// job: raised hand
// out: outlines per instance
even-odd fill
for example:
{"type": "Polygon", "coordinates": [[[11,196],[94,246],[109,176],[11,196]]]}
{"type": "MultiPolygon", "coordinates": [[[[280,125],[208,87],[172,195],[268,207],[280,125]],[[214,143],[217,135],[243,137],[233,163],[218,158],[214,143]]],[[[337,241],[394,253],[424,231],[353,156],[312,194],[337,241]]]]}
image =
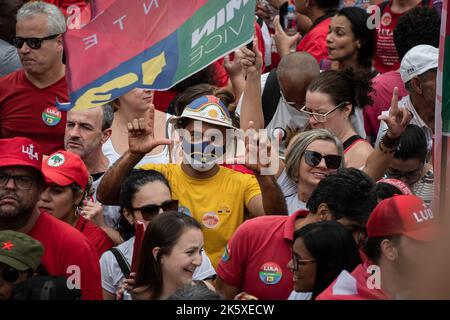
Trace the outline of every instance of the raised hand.
{"type": "Polygon", "coordinates": [[[105,226],[106,224],[104,220],[103,208],[101,204],[99,203],[94,202],[90,200],[84,200],[83,203],[83,207],[80,213],[84,218],[91,221],[98,226],[105,226]]]}
{"type": "Polygon", "coordinates": [[[226,71],[230,78],[237,76],[240,76],[242,73],[242,67],[241,63],[240,54],[241,54],[239,50],[238,50],[234,52],[234,56],[232,61],[231,58],[231,54],[225,56],[224,59],[224,67],[226,71]]]}
{"type": "Polygon", "coordinates": [[[253,121],[249,121],[248,128],[245,134],[245,166],[257,174],[269,175],[273,175],[276,171],[273,165],[276,164],[277,158],[277,153],[274,146],[265,134],[260,133],[255,130],[253,121]]]}
{"type": "Polygon", "coordinates": [[[154,133],[155,109],[154,105],[151,103],[147,119],[143,118],[135,119],[127,124],[128,130],[128,138],[129,148],[130,152],[135,154],[144,155],[152,150],[156,147],[160,145],[170,145],[171,143],[170,139],[160,138],[155,138],[154,133]]]}
{"type": "Polygon", "coordinates": [[[384,121],[388,127],[387,136],[391,139],[397,139],[402,135],[412,118],[412,114],[405,108],[400,108],[398,105],[398,89],[399,88],[395,87],[393,93],[390,109],[388,114],[378,116],[378,119],[384,121]]]}
{"type": "Polygon", "coordinates": [[[258,42],[257,38],[254,38],[253,43],[253,50],[248,49],[247,47],[242,47],[240,50],[240,59],[242,67],[246,75],[253,74],[257,74],[261,73],[263,62],[262,55],[258,48],[258,42]]]}
{"type": "Polygon", "coordinates": [[[275,33],[273,37],[278,52],[281,57],[282,57],[289,54],[290,52],[290,48],[298,43],[302,37],[299,33],[294,34],[296,35],[291,36],[287,35],[283,29],[279,21],[280,17],[276,16],[273,23],[274,25],[275,33]]]}

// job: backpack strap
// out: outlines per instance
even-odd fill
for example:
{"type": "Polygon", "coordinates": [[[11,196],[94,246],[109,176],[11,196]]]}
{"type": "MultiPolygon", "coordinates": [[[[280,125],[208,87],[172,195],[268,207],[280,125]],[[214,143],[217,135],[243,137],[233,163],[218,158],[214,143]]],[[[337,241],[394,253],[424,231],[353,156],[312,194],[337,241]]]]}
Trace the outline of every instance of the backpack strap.
{"type": "Polygon", "coordinates": [[[266,81],[263,92],[262,97],[262,104],[264,119],[264,124],[266,128],[270,123],[276,111],[279,101],[281,97],[280,88],[277,77],[276,69],[272,69],[269,74],[266,81]]]}
{"type": "Polygon", "coordinates": [[[130,266],[128,262],[125,258],[120,250],[114,247],[108,250],[111,251],[115,257],[124,276],[127,278],[129,277],[130,270],[130,266]]]}

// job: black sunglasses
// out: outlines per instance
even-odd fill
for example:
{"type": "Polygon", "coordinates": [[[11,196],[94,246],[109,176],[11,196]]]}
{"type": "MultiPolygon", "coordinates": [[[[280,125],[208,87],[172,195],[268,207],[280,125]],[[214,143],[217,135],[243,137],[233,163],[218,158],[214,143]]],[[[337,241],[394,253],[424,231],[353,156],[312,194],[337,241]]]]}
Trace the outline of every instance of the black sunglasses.
{"type": "Polygon", "coordinates": [[[20,274],[18,270],[9,266],[7,266],[3,268],[0,273],[1,278],[7,283],[9,283],[11,284],[15,282],[19,278],[20,274]]]}
{"type": "Polygon", "coordinates": [[[338,155],[327,155],[323,156],[318,152],[308,150],[304,152],[305,160],[305,161],[309,166],[314,167],[318,166],[322,159],[325,159],[325,161],[327,168],[332,169],[337,169],[341,166],[342,157],[338,155]]]}
{"type": "Polygon", "coordinates": [[[52,35],[42,38],[29,38],[15,37],[13,40],[13,44],[17,49],[21,49],[24,43],[26,42],[28,46],[32,49],[40,49],[43,41],[52,39],[56,38],[59,34],[54,34],[56,35],[52,35]]]}
{"type": "Polygon", "coordinates": [[[144,219],[145,220],[149,221],[150,220],[159,213],[159,212],[161,208],[163,212],[167,211],[178,210],[178,200],[168,200],[159,205],[150,204],[139,208],[130,208],[134,211],[140,211],[144,219]]]}

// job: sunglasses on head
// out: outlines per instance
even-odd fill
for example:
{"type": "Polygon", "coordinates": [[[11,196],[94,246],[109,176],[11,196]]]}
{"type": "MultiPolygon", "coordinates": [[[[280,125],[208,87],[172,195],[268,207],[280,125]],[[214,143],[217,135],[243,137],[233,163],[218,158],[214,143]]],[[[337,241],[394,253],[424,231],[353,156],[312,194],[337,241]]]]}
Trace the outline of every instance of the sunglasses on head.
{"type": "Polygon", "coordinates": [[[13,44],[17,49],[21,49],[24,43],[26,42],[28,47],[32,49],[40,49],[42,45],[42,42],[46,40],[50,40],[55,38],[60,34],[54,34],[56,35],[51,35],[46,37],[40,38],[29,38],[15,37],[13,40],[13,44]]]}
{"type": "Polygon", "coordinates": [[[305,158],[305,161],[309,166],[314,167],[318,166],[322,159],[325,159],[325,163],[328,169],[337,169],[341,166],[342,157],[338,155],[327,155],[323,156],[319,152],[307,150],[304,154],[305,158]]]}
{"type": "Polygon", "coordinates": [[[178,211],[178,200],[169,200],[164,202],[160,205],[149,204],[139,208],[130,208],[134,211],[140,211],[144,219],[148,221],[158,214],[161,209],[163,212],[168,211],[178,211]]]}

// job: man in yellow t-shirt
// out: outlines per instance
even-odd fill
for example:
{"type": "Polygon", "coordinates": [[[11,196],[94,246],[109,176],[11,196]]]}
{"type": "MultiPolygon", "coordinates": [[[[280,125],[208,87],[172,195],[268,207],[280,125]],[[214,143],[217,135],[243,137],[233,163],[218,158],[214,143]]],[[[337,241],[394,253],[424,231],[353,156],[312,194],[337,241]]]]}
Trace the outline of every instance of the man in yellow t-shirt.
{"type": "MultiPolygon", "coordinates": [[[[244,213],[246,208],[249,218],[266,214],[287,214],[284,198],[273,176],[260,174],[261,165],[257,164],[248,167],[254,171],[256,175],[247,175],[222,167],[217,164],[224,156],[226,147],[226,129],[235,129],[227,108],[221,100],[214,96],[201,96],[186,106],[181,116],[171,119],[176,128],[183,129],[181,133],[183,156],[183,162],[179,164],[145,165],[142,169],[154,169],[163,173],[167,178],[171,186],[174,199],[178,199],[182,210],[193,217],[202,224],[205,238],[205,249],[215,268],[227,242],[236,229],[244,220],[244,213]]],[[[156,139],[153,134],[154,120],[154,108],[151,108],[149,119],[134,119],[132,123],[128,123],[129,139],[129,149],[105,174],[97,190],[97,199],[104,204],[116,204],[121,183],[143,156],[159,145],[172,143],[167,139],[156,139]]]]}

